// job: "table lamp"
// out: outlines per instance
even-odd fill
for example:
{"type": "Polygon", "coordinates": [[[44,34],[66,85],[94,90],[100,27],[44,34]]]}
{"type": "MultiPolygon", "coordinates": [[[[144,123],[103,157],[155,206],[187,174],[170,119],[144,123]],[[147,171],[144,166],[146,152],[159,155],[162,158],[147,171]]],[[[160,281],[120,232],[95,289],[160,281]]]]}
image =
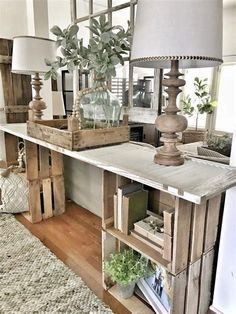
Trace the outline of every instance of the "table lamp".
{"type": "Polygon", "coordinates": [[[168,104],[165,110],[165,114],[158,116],[155,123],[158,130],[162,132],[161,140],[164,142],[164,146],[158,150],[154,158],[154,162],[163,165],[170,165],[175,166],[184,164],[184,160],[180,151],[175,147],[178,140],[177,132],[183,132],[187,127],[187,118],[177,113],[180,111],[176,105],[176,100],[177,96],[181,91],[180,87],[185,85],[185,81],[178,77],[182,75],[179,71],[179,68],[191,68],[217,66],[222,63],[222,0],[151,0],[138,0],[137,11],[131,54],[131,65],[139,67],[166,68],[171,68],[170,72],[166,74],[169,78],[163,78],[163,85],[167,87],[166,91],[168,95],[168,104]]]}
{"type": "Polygon", "coordinates": [[[25,36],[18,36],[13,38],[13,44],[12,67],[12,72],[21,74],[25,74],[34,75],[32,79],[31,84],[35,91],[35,94],[32,101],[29,103],[29,107],[32,111],[33,115],[28,119],[33,120],[41,119],[43,114],[42,110],[46,109],[46,104],[42,99],[39,92],[43,84],[40,76],[48,71],[51,68],[45,64],[45,59],[48,59],[52,61],[55,60],[56,54],[56,50],[55,41],[49,39],[37,37],[25,36]]]}

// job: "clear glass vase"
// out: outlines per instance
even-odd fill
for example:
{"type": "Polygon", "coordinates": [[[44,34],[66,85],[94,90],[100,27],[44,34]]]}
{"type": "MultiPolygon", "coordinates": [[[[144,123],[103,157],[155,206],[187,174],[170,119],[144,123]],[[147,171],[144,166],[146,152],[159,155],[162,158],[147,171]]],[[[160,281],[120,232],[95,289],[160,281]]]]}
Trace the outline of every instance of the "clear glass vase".
{"type": "Polygon", "coordinates": [[[107,128],[117,126],[119,125],[119,122],[121,110],[121,104],[119,100],[108,88],[104,79],[95,80],[93,88],[86,89],[81,93],[83,94],[80,100],[80,112],[82,128],[107,128]]]}

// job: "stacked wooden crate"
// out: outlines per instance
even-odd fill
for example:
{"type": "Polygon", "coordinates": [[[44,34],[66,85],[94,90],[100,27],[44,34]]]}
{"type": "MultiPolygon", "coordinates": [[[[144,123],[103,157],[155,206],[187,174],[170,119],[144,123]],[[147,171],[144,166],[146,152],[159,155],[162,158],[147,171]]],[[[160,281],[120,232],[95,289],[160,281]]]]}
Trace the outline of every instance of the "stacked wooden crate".
{"type": "MultiPolygon", "coordinates": [[[[176,197],[167,192],[154,190],[150,198],[156,202],[152,209],[157,205],[157,198],[163,202],[167,202],[166,206],[172,206],[174,213],[164,220],[168,227],[169,232],[164,234],[169,239],[163,242],[163,251],[158,250],[144,243],[132,235],[128,235],[114,228],[113,218],[113,196],[117,189],[117,182],[123,182],[115,174],[105,171],[104,174],[104,199],[103,222],[103,260],[109,258],[110,253],[115,252],[125,245],[132,248],[156,264],[165,268],[171,277],[172,287],[172,300],[170,313],[183,314],[206,314],[210,305],[213,263],[215,252],[215,247],[221,204],[221,194],[212,197],[198,204],[184,199],[180,197],[176,197]]],[[[137,313],[134,305],[136,301],[139,302],[134,296],[131,300],[122,301],[118,295],[115,288],[105,273],[104,276],[104,288],[107,289],[125,305],[132,313],[137,313]]],[[[149,313],[149,309],[143,310],[143,313],[149,313]]]]}
{"type": "Polygon", "coordinates": [[[24,216],[33,223],[39,222],[43,219],[47,219],[53,216],[62,214],[65,210],[65,195],[63,171],[63,155],[57,152],[25,140],[26,156],[26,178],[29,183],[29,211],[24,216]]]}

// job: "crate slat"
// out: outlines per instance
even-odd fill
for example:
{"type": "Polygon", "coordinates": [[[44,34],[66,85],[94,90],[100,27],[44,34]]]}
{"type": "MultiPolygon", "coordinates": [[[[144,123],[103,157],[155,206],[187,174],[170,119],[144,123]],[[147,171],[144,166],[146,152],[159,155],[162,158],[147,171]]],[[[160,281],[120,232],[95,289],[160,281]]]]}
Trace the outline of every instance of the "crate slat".
{"type": "Polygon", "coordinates": [[[61,125],[68,126],[68,121],[65,119],[58,121],[54,122],[54,120],[30,121],[27,122],[27,133],[31,136],[35,138],[40,139],[58,146],[71,150],[82,150],[87,148],[104,146],[108,145],[121,143],[129,141],[129,126],[123,126],[107,128],[95,129],[87,129],[72,131],[66,129],[60,129],[61,125]]]}

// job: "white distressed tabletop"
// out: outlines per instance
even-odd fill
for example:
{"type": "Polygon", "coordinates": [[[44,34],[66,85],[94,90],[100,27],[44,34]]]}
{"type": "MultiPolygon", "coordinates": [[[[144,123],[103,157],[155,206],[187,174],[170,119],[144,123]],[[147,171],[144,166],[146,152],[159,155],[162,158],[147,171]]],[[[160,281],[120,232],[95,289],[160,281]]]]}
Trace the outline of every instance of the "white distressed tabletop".
{"type": "Polygon", "coordinates": [[[26,124],[18,123],[12,124],[0,124],[0,130],[22,138],[59,152],[63,154],[103,169],[131,179],[160,190],[165,191],[171,194],[190,201],[199,204],[235,185],[236,185],[236,167],[233,167],[217,163],[213,163],[208,161],[193,159],[186,159],[184,165],[180,166],[170,166],[168,167],[155,164],[153,160],[156,149],[132,143],[128,143],[81,151],[71,151],[32,137],[27,135],[26,124]]]}

